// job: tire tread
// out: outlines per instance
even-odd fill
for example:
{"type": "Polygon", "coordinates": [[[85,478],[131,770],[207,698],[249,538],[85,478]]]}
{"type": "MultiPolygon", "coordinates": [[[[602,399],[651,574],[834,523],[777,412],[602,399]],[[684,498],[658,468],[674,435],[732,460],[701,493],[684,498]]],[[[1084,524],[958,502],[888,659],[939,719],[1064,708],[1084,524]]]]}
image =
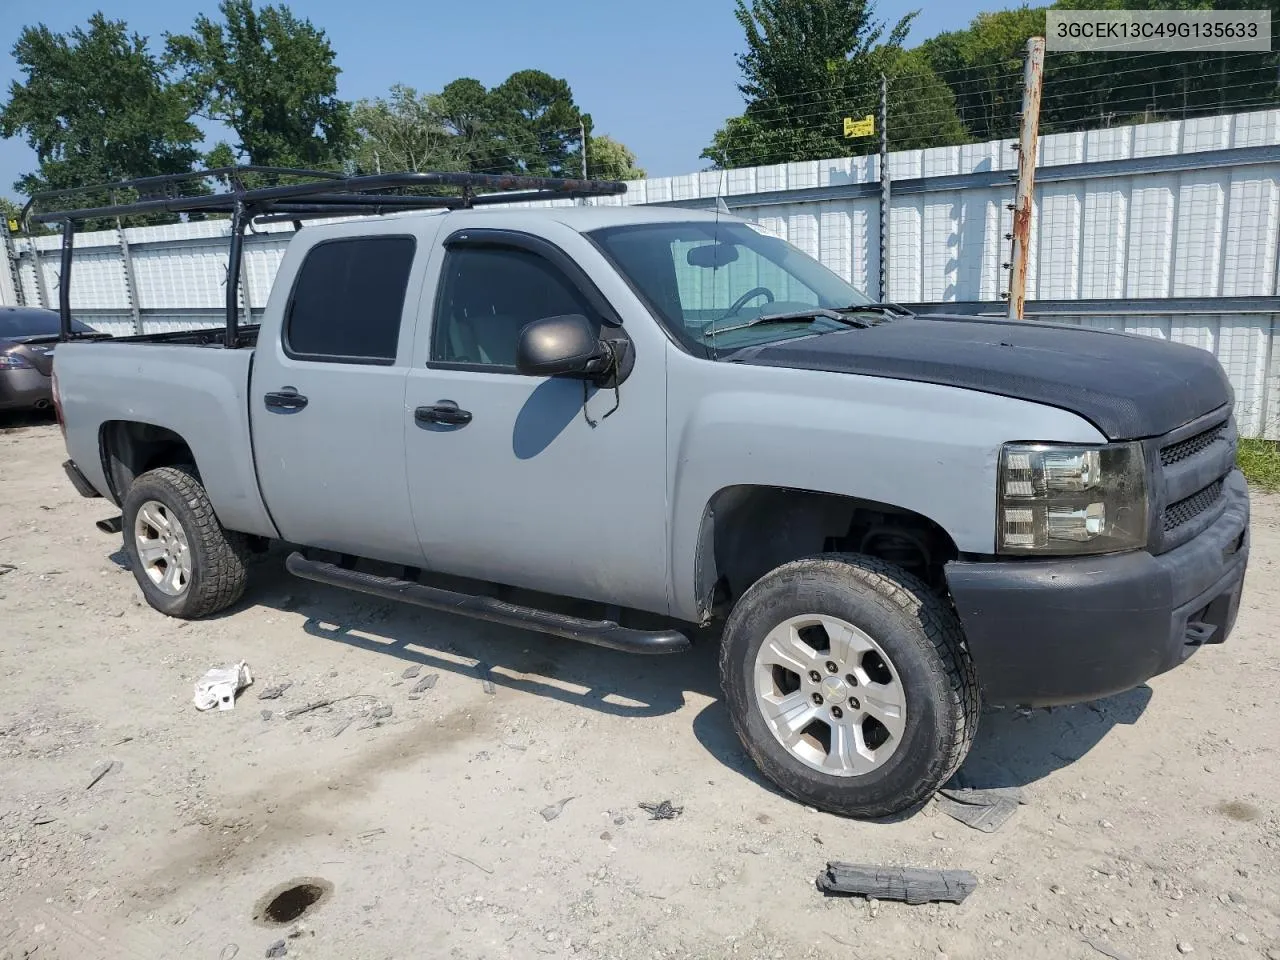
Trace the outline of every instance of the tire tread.
{"type": "MultiPolygon", "coordinates": [[[[945,598],[932,591],[923,581],[895,565],[875,557],[850,553],[828,553],[793,561],[775,569],[746,591],[738,602],[740,606],[765,580],[790,576],[810,577],[819,572],[852,578],[871,590],[878,598],[919,623],[938,656],[947,676],[949,694],[957,708],[950,736],[940,738],[938,762],[906,794],[881,804],[860,804],[857,815],[870,818],[890,816],[926,800],[959,769],[972,746],[981,713],[981,697],[978,677],[958,619],[945,598]]],[[[721,643],[719,658],[720,674],[726,684],[732,668],[730,643],[721,643]]],[[[742,743],[763,770],[762,758],[734,714],[733,722],[742,743]]]]}

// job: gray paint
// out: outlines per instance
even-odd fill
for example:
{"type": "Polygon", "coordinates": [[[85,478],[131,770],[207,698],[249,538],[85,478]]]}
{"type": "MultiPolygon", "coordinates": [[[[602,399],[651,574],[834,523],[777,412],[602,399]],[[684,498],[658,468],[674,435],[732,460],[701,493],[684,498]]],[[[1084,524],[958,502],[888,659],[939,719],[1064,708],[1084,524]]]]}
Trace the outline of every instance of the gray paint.
{"type": "Polygon", "coordinates": [[[837,373],[748,366],[697,359],[672,347],[668,353],[668,485],[672,506],[672,615],[699,620],[694,586],[698,530],[707,505],[719,490],[733,485],[754,484],[848,495],[902,507],[928,517],[947,531],[962,552],[994,553],[997,456],[1002,443],[1021,440],[1100,443],[1106,439],[1080,416],[1054,408],[958,388],[837,373]]]}
{"type": "Polygon", "coordinates": [[[588,406],[599,426],[590,428],[582,413],[582,382],[497,373],[428,368],[431,310],[443,256],[435,251],[420,311],[419,334],[407,391],[406,443],[412,501],[427,567],[569,596],[601,600],[662,612],[667,611],[667,508],[664,484],[667,339],[589,241],[565,225],[540,213],[459,212],[448,216],[441,236],[467,225],[496,225],[539,234],[557,244],[585,268],[607,299],[632,319],[625,327],[636,349],[636,366],[621,388],[621,407],[607,419],[600,419],[615,403],[612,390],[593,391],[588,406]],[[413,423],[412,408],[449,398],[474,414],[473,422],[461,429],[427,430],[413,423]]]}
{"type": "Polygon", "coordinates": [[[404,421],[413,419],[405,404],[406,372],[415,333],[416,308],[440,218],[419,217],[304,228],[291,244],[272,291],[259,334],[250,407],[261,492],[283,537],[292,542],[414,565],[422,562],[411,511],[406,473],[404,421]],[[408,281],[395,365],[387,366],[306,361],[287,357],[281,345],[281,322],[297,272],[308,251],[320,241],[352,235],[414,235],[419,248],[408,281]],[[263,395],[290,385],[309,399],[306,407],[294,413],[273,412],[264,405],[263,395]]]}
{"type": "Polygon", "coordinates": [[[854,496],[914,510],[942,526],[963,552],[993,553],[996,461],[1001,443],[1022,440],[1100,443],[1104,437],[1080,416],[1050,406],[954,387],[833,372],[711,362],[681,351],[580,231],[621,220],[702,218],[709,215],[616,208],[474,211],[306,227],[289,247],[263,321],[249,393],[251,351],[161,344],[64,344],[57,353],[71,455],[98,490],[106,490],[97,448],[100,423],[127,418],[169,427],[189,440],[219,518],[231,529],[274,536],[254,475],[250,444],[250,418],[262,490],[285,539],[551,592],[701,619],[694,581],[700,531],[710,500],[723,488],[750,483],[854,496]],[[431,311],[443,253],[434,241],[461,226],[480,224],[527,231],[548,238],[580,263],[617,310],[637,353],[634,371],[621,388],[621,408],[606,421],[612,391],[594,391],[589,408],[600,424],[592,429],[582,415],[580,382],[428,367],[431,311]],[[395,365],[381,368],[290,360],[279,347],[280,319],[305,248],[328,237],[410,232],[419,238],[395,365]],[[451,398],[475,417],[464,429],[427,430],[414,423],[414,407],[451,398]],[[287,415],[266,413],[261,394],[291,385],[310,398],[304,411],[287,415]]]}
{"type": "Polygon", "coordinates": [[[55,354],[55,369],[62,398],[69,454],[97,491],[109,497],[109,486],[103,471],[99,443],[102,424],[113,420],[133,421],[167,428],[184,437],[192,451],[214,509],[223,525],[234,530],[271,537],[277,536],[259,493],[251,456],[247,397],[252,351],[180,345],[74,342],[60,344],[55,354]]]}

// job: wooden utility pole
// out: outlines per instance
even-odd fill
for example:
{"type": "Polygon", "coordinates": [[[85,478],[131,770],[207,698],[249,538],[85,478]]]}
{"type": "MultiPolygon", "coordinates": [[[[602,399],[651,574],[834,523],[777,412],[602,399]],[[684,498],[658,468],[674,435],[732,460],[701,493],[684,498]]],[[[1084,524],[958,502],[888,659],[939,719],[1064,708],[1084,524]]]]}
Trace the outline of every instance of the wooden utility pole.
{"type": "Polygon", "coordinates": [[[1017,184],[1011,236],[1012,244],[1008,297],[1008,319],[1023,320],[1026,289],[1026,279],[1034,201],[1034,182],[1037,154],[1039,119],[1043,81],[1045,42],[1044,37],[1032,37],[1027,40],[1023,99],[1018,156],[1017,184]]]}

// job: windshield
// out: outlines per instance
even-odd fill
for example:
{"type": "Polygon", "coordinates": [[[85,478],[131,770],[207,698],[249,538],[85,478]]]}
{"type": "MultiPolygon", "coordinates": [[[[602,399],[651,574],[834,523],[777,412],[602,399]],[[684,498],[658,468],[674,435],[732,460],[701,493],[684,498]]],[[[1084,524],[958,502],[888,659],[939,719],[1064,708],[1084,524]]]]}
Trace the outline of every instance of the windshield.
{"type": "Polygon", "coordinates": [[[791,313],[817,307],[835,310],[873,302],[837,275],[789,243],[764,234],[739,221],[694,221],[609,227],[589,234],[676,336],[697,352],[716,352],[817,333],[850,329],[836,319],[799,317],[790,321],[747,326],[754,318],[791,313]]]}
{"type": "MultiPolygon", "coordinates": [[[[9,339],[42,336],[57,336],[60,331],[58,313],[49,310],[12,308],[7,310],[0,310],[0,339],[9,339]]],[[[83,333],[93,332],[91,328],[72,318],[72,332],[83,333]]]]}

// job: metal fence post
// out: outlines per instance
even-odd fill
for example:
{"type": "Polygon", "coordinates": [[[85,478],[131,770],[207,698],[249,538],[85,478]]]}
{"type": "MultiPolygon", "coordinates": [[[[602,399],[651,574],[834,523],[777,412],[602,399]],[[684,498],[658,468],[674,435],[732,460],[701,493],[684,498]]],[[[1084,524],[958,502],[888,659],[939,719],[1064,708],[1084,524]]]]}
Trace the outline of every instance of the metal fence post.
{"type": "Polygon", "coordinates": [[[890,231],[891,183],[888,162],[888,119],[887,76],[881,73],[880,82],[879,121],[880,127],[879,154],[880,192],[879,226],[880,232],[879,281],[879,301],[884,302],[889,301],[888,284],[888,265],[890,241],[890,231]]]}
{"type": "Polygon", "coordinates": [[[27,241],[32,263],[38,300],[38,306],[46,309],[50,308],[50,300],[40,261],[35,237],[28,235],[27,241]]]}
{"type": "Polygon", "coordinates": [[[144,333],[142,317],[135,272],[133,266],[130,247],[123,227],[119,218],[117,218],[117,228],[116,232],[121,253],[126,285],[126,290],[133,322],[135,334],[140,335],[144,333]]]}
{"type": "MultiPolygon", "coordinates": [[[[3,242],[3,250],[7,268],[7,273],[12,289],[12,305],[21,307],[26,305],[20,274],[18,256],[8,224],[8,218],[0,215],[0,238],[3,242]]],[[[7,298],[4,302],[8,303],[7,298]]]]}
{"type": "Polygon", "coordinates": [[[1032,36],[1027,42],[1021,126],[1018,153],[1017,189],[1013,211],[1012,238],[1007,318],[1019,320],[1023,319],[1026,290],[1026,280],[1034,199],[1034,182],[1037,154],[1039,117],[1043,82],[1045,38],[1032,36]]]}

